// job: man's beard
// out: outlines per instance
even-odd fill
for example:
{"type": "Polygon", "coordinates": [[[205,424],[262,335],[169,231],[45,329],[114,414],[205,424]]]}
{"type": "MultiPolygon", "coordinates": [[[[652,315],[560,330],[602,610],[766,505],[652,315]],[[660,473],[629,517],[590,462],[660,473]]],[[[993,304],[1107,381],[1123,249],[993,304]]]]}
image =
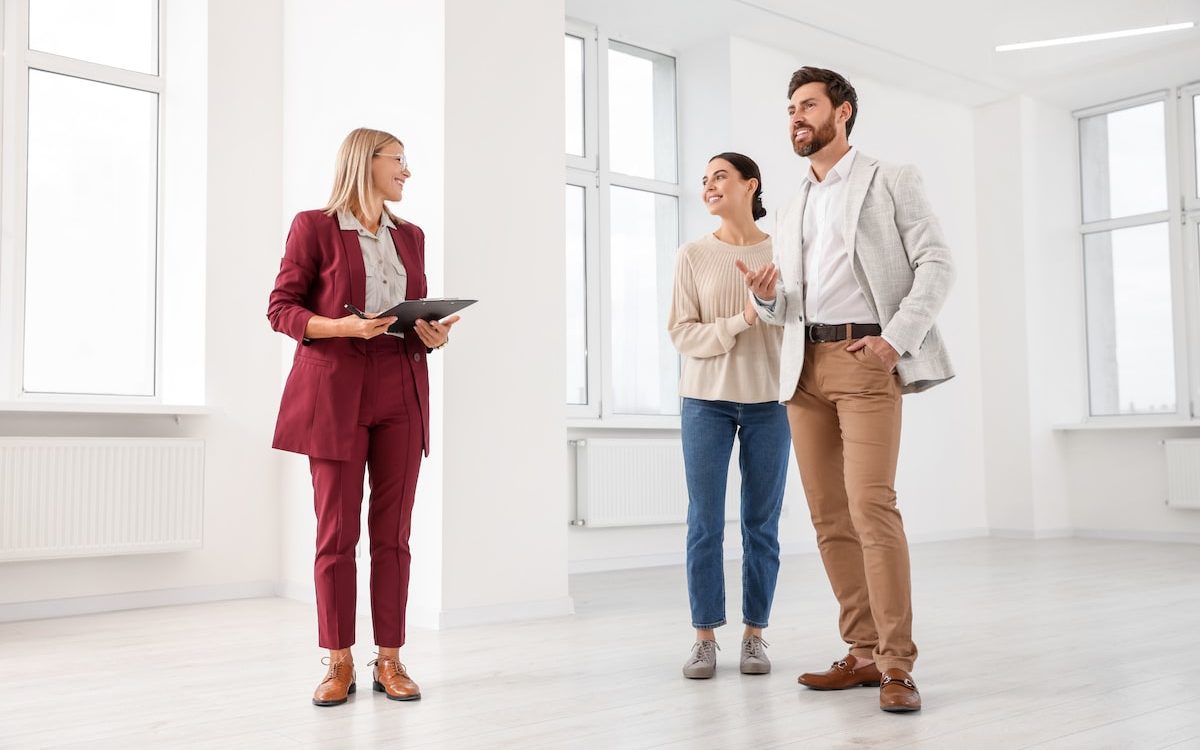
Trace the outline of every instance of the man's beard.
{"type": "Polygon", "coordinates": [[[812,134],[807,142],[803,144],[798,143],[793,139],[793,148],[796,154],[802,157],[808,157],[822,149],[836,138],[836,130],[832,114],[823,125],[817,128],[813,128],[812,134]]]}

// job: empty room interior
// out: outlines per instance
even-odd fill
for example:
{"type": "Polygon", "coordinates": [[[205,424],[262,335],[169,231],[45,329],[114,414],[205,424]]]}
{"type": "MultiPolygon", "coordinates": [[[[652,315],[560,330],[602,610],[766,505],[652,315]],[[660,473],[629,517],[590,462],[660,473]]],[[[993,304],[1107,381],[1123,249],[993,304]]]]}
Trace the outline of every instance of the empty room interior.
{"type": "Polygon", "coordinates": [[[1200,197],[1200,0],[809,2],[798,0],[2,0],[0,82],[0,654],[0,748],[1200,748],[1200,197]],[[865,414],[886,397],[888,427],[865,414]],[[388,325],[400,307],[424,319],[388,325]]]}

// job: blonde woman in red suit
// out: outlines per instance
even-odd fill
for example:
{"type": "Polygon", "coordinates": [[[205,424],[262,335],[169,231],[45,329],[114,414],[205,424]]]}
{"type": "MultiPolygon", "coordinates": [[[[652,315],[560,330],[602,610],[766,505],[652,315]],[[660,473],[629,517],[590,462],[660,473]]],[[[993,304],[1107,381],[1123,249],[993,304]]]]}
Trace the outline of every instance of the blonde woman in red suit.
{"type": "Polygon", "coordinates": [[[293,221],[267,312],[272,328],[299,342],[281,400],[273,447],[309,456],[317,521],[315,574],[319,645],[329,650],[328,668],[312,699],[316,706],[342,705],[356,689],[351,647],[355,641],[356,547],[359,536],[364,471],[369,471],[371,489],[368,516],[371,569],[370,593],[373,628],[378,651],[373,673],[373,688],[395,700],[417,700],[421,693],[398,658],[405,638],[405,612],[409,579],[411,514],[422,453],[429,454],[428,353],[445,345],[457,316],[433,323],[418,322],[416,330],[400,336],[385,332],[395,318],[359,317],[347,309],[379,313],[404,300],[426,296],[423,231],[393,214],[384,202],[401,200],[409,172],[402,141],[386,132],[362,128],[349,133],[339,149],[332,197],[323,209],[300,212],[293,221]]]}

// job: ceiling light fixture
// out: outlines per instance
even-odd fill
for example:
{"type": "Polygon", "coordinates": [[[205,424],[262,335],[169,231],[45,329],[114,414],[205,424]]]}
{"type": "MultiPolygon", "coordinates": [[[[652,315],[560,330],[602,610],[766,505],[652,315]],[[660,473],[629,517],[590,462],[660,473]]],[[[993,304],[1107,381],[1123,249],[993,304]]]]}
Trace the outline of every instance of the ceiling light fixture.
{"type": "Polygon", "coordinates": [[[1004,52],[1061,45],[1129,37],[1179,30],[1190,29],[1196,25],[1193,21],[1179,23],[1085,35],[1009,44],[995,46],[995,52],[1004,52]]]}

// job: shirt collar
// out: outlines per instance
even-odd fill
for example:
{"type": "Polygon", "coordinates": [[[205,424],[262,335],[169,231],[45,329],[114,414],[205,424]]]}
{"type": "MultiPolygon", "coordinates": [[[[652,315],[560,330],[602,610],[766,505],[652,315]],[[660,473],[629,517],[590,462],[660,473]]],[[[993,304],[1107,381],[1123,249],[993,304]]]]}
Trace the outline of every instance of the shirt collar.
{"type": "Polygon", "coordinates": [[[851,147],[845,155],[837,162],[826,176],[824,181],[817,181],[811,168],[805,172],[805,177],[812,185],[817,186],[830,183],[830,175],[836,174],[838,179],[834,182],[845,180],[848,177],[856,155],[856,147],[851,147]]]}
{"type": "MultiPolygon", "coordinates": [[[[374,237],[378,235],[372,235],[358,220],[351,212],[343,210],[338,210],[337,215],[340,230],[354,230],[363,235],[374,237]]],[[[382,214],[382,218],[380,230],[384,227],[395,230],[396,226],[386,209],[382,214]]]]}

